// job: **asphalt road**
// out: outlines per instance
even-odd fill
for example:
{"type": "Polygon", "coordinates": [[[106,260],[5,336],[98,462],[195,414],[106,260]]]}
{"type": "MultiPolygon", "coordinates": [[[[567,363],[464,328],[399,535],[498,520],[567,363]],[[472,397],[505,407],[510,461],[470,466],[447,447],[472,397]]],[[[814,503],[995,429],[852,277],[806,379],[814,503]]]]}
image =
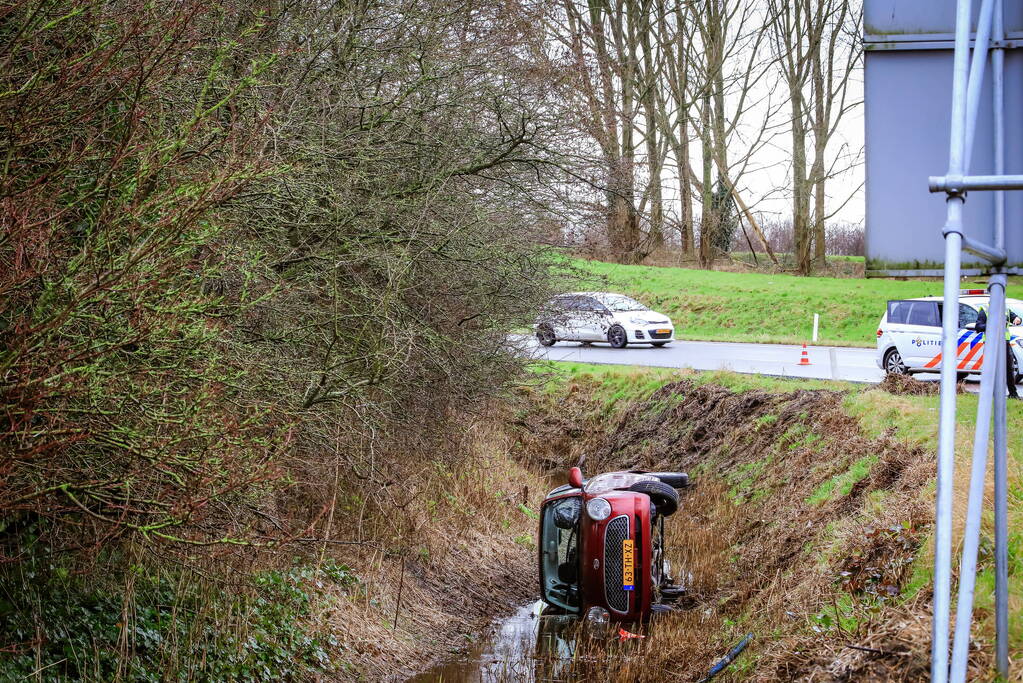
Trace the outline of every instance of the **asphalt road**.
{"type": "MultiPolygon", "coordinates": [[[[538,359],[606,364],[631,365],[708,370],[727,370],[743,373],[802,378],[827,379],[875,383],[883,380],[883,373],[875,362],[876,350],[863,348],[811,346],[807,349],[810,365],[799,365],[802,347],[789,345],[720,342],[676,341],[660,349],[644,345],[629,346],[624,349],[615,349],[606,344],[597,343],[587,346],[574,342],[560,342],[552,347],[541,347],[532,336],[520,335],[517,339],[523,351],[538,359]]],[[[920,379],[929,377],[921,374],[920,379]]]]}

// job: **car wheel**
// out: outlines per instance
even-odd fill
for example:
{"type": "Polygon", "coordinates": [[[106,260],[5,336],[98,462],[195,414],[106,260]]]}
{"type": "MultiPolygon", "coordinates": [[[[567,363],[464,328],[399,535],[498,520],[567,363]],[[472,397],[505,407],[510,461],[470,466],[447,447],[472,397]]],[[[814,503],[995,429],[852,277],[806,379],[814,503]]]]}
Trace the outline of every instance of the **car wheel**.
{"type": "Polygon", "coordinates": [[[622,326],[618,325],[613,325],[608,331],[607,336],[609,344],[614,348],[625,348],[628,342],[626,332],[622,326]]]}
{"type": "Polygon", "coordinates": [[[655,347],[664,347],[669,342],[652,342],[652,346],[655,347]]]}
{"type": "Polygon", "coordinates": [[[551,328],[546,326],[537,329],[536,336],[541,345],[547,347],[554,345],[557,340],[551,328]]]}
{"type": "Polygon", "coordinates": [[[884,368],[886,374],[903,375],[908,374],[908,370],[902,361],[901,356],[897,349],[893,348],[886,353],[884,357],[884,368]]]}
{"type": "Polygon", "coordinates": [[[630,491],[647,494],[656,507],[659,513],[665,516],[669,516],[673,514],[677,511],[679,503],[679,499],[677,491],[671,486],[661,481],[642,481],[636,483],[629,487],[630,491]]]}

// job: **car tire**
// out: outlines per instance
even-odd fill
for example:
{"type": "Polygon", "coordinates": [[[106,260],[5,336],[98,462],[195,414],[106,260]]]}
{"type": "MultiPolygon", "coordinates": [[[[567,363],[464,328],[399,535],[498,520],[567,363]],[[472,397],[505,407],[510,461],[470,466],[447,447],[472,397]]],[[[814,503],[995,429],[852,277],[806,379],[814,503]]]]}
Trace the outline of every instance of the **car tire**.
{"type": "Polygon", "coordinates": [[[904,375],[910,374],[903,362],[900,354],[896,348],[892,348],[885,354],[883,362],[885,374],[904,375]]]}
{"type": "Polygon", "coordinates": [[[536,337],[541,345],[547,347],[553,346],[557,341],[552,329],[546,325],[539,328],[536,333],[536,337]]]}
{"type": "Polygon", "coordinates": [[[677,511],[679,503],[679,499],[677,491],[671,486],[661,481],[642,481],[636,483],[629,487],[630,491],[647,494],[656,507],[659,513],[665,516],[669,516],[673,514],[677,511]]]}
{"type": "Polygon", "coordinates": [[[669,343],[665,341],[666,342],[653,342],[651,343],[653,347],[663,347],[669,343]]]}
{"type": "Polygon", "coordinates": [[[607,335],[608,343],[614,348],[618,349],[625,348],[628,342],[627,333],[621,325],[614,325],[608,330],[607,335]]]}
{"type": "Polygon", "coordinates": [[[681,472],[648,472],[647,474],[655,477],[662,482],[676,489],[685,488],[689,486],[689,477],[687,473],[681,472]]]}

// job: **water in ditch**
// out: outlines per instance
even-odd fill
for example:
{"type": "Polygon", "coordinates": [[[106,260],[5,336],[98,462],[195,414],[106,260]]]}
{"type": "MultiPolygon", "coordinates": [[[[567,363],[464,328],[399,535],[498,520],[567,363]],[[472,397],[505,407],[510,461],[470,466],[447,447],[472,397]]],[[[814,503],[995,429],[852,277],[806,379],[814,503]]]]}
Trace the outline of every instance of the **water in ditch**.
{"type": "Polygon", "coordinates": [[[520,681],[531,683],[562,680],[560,674],[573,659],[577,621],[570,617],[540,616],[542,601],[521,606],[512,614],[494,623],[484,638],[471,649],[453,657],[410,679],[410,683],[494,683],[508,681],[520,681]]]}

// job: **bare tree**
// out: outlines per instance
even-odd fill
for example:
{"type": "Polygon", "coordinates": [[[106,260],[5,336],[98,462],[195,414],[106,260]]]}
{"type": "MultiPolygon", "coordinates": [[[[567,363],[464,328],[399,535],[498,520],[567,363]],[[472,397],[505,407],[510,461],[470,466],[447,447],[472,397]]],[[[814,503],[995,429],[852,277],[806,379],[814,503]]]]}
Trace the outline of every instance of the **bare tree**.
{"type": "Polygon", "coordinates": [[[844,115],[860,103],[849,99],[848,84],[861,55],[856,39],[861,14],[849,0],[768,0],[767,7],[774,59],[788,92],[790,114],[793,223],[797,269],[802,275],[810,273],[814,265],[823,266],[825,256],[826,182],[845,169],[845,155],[829,156],[829,146],[844,115]]]}
{"type": "Polygon", "coordinates": [[[774,132],[771,120],[777,110],[771,99],[771,89],[764,87],[763,82],[769,71],[770,62],[763,57],[761,49],[767,38],[760,4],[752,0],[691,0],[684,5],[684,15],[675,22],[685,37],[686,91],[692,106],[699,114],[690,119],[700,141],[702,168],[700,177],[689,179],[701,194],[700,263],[705,267],[711,267],[715,257],[715,233],[722,224],[722,205],[714,199],[716,186],[737,205],[750,228],[770,254],[770,248],[752,212],[742,199],[739,187],[755,156],[770,140],[774,132]]]}

